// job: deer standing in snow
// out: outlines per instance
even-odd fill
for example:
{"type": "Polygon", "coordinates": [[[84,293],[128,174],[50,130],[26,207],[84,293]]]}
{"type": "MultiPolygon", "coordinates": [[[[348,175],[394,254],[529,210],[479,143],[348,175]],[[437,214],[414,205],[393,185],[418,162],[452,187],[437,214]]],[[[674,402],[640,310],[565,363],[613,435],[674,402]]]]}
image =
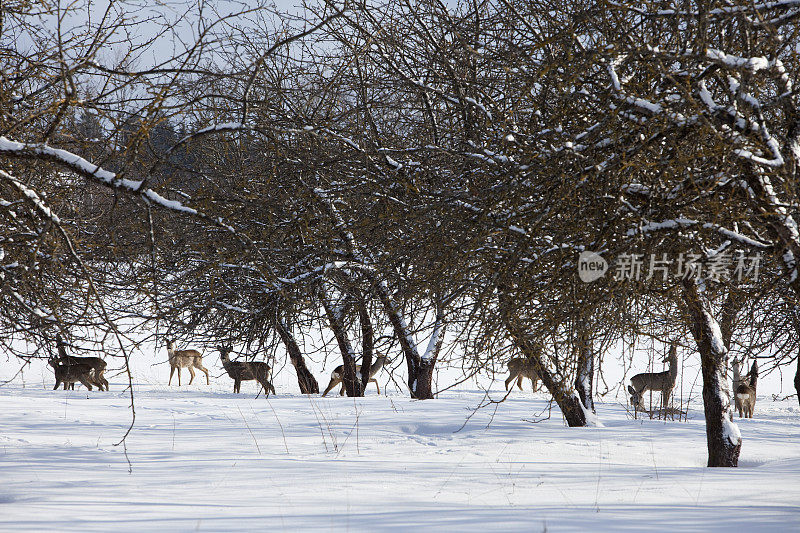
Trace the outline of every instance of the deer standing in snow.
{"type": "MultiPolygon", "coordinates": [[[[376,358],[369,368],[369,377],[368,382],[375,382],[378,390],[378,394],[380,394],[380,389],[377,381],[374,377],[386,364],[391,362],[387,355],[381,355],[376,358]]],[[[331,374],[331,379],[327,387],[322,395],[323,397],[338,384],[342,383],[344,376],[344,365],[338,365],[331,374]]],[[[362,374],[361,365],[356,365],[355,370],[357,379],[361,380],[362,374]]],[[[340,396],[344,395],[345,391],[343,383],[340,392],[340,396]]]]}
{"type": "Polygon", "coordinates": [[[240,393],[241,381],[256,380],[264,389],[265,393],[269,393],[276,394],[274,387],[269,380],[269,372],[270,368],[267,363],[254,361],[250,362],[240,361],[231,361],[228,356],[232,350],[230,347],[218,346],[221,361],[226,372],[234,381],[234,393],[240,393]]]}
{"type": "MultiPolygon", "coordinates": [[[[56,334],[56,341],[57,348],[59,356],[56,359],[56,363],[66,366],[77,365],[87,365],[91,367],[88,381],[97,386],[99,390],[109,390],[109,383],[104,377],[104,372],[106,368],[107,364],[104,360],[98,357],[81,357],[71,356],[67,354],[66,349],[67,344],[63,340],[60,334],[56,334]]],[[[70,383],[71,388],[74,389],[75,380],[70,383]]],[[[65,389],[67,384],[65,381],[65,389]]]]}
{"type": "Polygon", "coordinates": [[[741,402],[736,395],[736,392],[739,386],[743,384],[747,384],[749,380],[749,375],[741,376],[741,367],[744,359],[733,358],[732,362],[734,402],[734,406],[737,411],[741,412],[741,402]]]}
{"type": "MultiPolygon", "coordinates": [[[[91,365],[83,363],[60,364],[59,360],[54,358],[50,358],[47,363],[54,368],[55,380],[54,391],[63,383],[65,391],[72,384],[74,389],[74,382],[81,382],[90,392],[92,389],[92,384],[96,384],[93,379],[92,375],[93,369],[91,365]]],[[[98,386],[101,390],[103,388],[98,386]]]]}
{"type": "Polygon", "coordinates": [[[202,354],[198,351],[193,349],[181,350],[174,350],[174,340],[167,340],[167,345],[168,357],[171,368],[169,383],[171,386],[171,380],[176,369],[178,370],[178,385],[181,386],[181,368],[188,368],[191,376],[189,384],[191,384],[195,376],[194,367],[205,373],[207,380],[207,384],[210,384],[208,369],[202,366],[202,354]]]}
{"type": "Polygon", "coordinates": [[[534,365],[534,361],[526,358],[512,358],[507,362],[507,367],[510,374],[505,383],[505,387],[508,392],[510,383],[513,389],[513,382],[516,378],[518,388],[522,390],[523,377],[531,380],[534,393],[538,390],[539,377],[534,365]]]}
{"type": "Polygon", "coordinates": [[[757,362],[753,361],[749,375],[750,377],[749,382],[743,382],[738,384],[735,388],[735,405],[741,419],[744,414],[744,418],[752,418],[753,413],[756,400],[756,390],[758,374],[757,362]]]}
{"type": "Polygon", "coordinates": [[[631,395],[631,402],[634,406],[636,410],[640,409],[644,410],[643,400],[642,395],[646,390],[662,392],[662,407],[666,409],[672,391],[676,383],[677,375],[677,350],[675,345],[672,345],[668,355],[663,358],[661,362],[669,362],[668,370],[656,373],[641,373],[636,375],[631,378],[631,385],[628,386],[628,391],[631,395]]]}

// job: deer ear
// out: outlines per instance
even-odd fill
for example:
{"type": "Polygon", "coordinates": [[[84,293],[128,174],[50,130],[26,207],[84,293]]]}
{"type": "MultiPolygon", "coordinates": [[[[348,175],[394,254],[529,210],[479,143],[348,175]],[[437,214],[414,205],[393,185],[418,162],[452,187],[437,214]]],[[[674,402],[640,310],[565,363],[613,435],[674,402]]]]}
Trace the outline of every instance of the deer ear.
{"type": "Polygon", "coordinates": [[[629,384],[628,388],[628,392],[633,395],[636,394],[636,390],[631,386],[629,384]]]}

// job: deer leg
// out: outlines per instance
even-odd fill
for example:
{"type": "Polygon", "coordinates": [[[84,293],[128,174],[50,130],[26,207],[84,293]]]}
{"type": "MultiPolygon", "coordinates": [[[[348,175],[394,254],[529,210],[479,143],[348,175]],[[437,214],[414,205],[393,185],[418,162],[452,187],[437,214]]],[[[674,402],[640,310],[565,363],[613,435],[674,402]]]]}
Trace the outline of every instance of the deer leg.
{"type": "Polygon", "coordinates": [[[58,379],[56,379],[55,386],[53,388],[53,390],[59,389],[58,388],[61,383],[58,379]]]}
{"type": "Polygon", "coordinates": [[[509,384],[512,383],[516,376],[512,373],[506,380],[505,383],[505,388],[507,392],[509,389],[509,384]]]}
{"type": "Polygon", "coordinates": [[[376,379],[371,379],[367,382],[372,382],[376,383],[377,391],[378,391],[378,395],[380,395],[380,388],[378,383],[376,379]]]}
{"type": "Polygon", "coordinates": [[[531,378],[532,384],[533,392],[538,392],[539,388],[539,382],[538,378],[531,378]]]}
{"type": "Polygon", "coordinates": [[[200,364],[201,365],[197,365],[197,368],[204,372],[206,376],[207,380],[207,385],[210,385],[209,374],[208,370],[200,364]]]}
{"type": "Polygon", "coordinates": [[[340,382],[336,380],[332,378],[322,395],[322,397],[324,397],[340,382]]]}
{"type": "Polygon", "coordinates": [[[273,385],[265,378],[262,380],[258,380],[259,382],[262,386],[265,392],[265,394],[276,394],[276,392],[273,385]]]}
{"type": "Polygon", "coordinates": [[[179,365],[177,368],[178,382],[180,388],[181,385],[181,368],[179,365]]]}
{"type": "Polygon", "coordinates": [[[88,382],[84,376],[80,376],[79,379],[82,384],[90,391],[92,391],[92,387],[90,383],[91,382],[88,382]]]}
{"type": "Polygon", "coordinates": [[[195,372],[194,371],[193,366],[188,366],[188,369],[190,373],[190,380],[189,385],[191,385],[195,376],[195,372]]]}
{"type": "Polygon", "coordinates": [[[631,395],[630,400],[634,407],[634,415],[636,416],[637,411],[641,408],[641,393],[629,385],[628,387],[628,391],[631,395]]]}
{"type": "Polygon", "coordinates": [[[96,379],[98,383],[98,386],[102,391],[104,386],[106,392],[109,390],[109,385],[108,381],[104,378],[104,370],[100,370],[96,375],[96,379]],[[103,387],[99,386],[102,385],[103,387]]]}
{"type": "Polygon", "coordinates": [[[343,383],[342,384],[340,391],[340,396],[344,396],[345,394],[345,387],[343,383]]]}
{"type": "Polygon", "coordinates": [[[171,369],[169,381],[168,386],[171,386],[171,380],[175,371],[176,367],[172,366],[171,369]]]}
{"type": "Polygon", "coordinates": [[[517,378],[517,385],[520,391],[521,390],[522,392],[523,388],[523,376],[520,374],[517,378]]]}
{"type": "Polygon", "coordinates": [[[262,385],[263,386],[265,391],[274,395],[276,394],[276,391],[274,387],[270,381],[265,377],[263,382],[262,385]]]}

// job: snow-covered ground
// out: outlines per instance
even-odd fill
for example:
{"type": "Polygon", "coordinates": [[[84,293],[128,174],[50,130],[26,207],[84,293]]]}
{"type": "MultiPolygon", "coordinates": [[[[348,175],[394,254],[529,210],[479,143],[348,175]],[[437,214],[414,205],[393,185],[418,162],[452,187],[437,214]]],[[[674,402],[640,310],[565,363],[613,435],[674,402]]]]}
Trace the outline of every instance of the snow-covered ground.
{"type": "Polygon", "coordinates": [[[472,413],[485,394],[475,388],[445,392],[437,400],[414,402],[399,392],[379,397],[371,385],[366,399],[305,397],[279,385],[277,397],[255,398],[254,382],[243,383],[243,395],[231,394],[231,382],[214,368],[211,387],[203,383],[177,388],[147,381],[135,386],[136,426],[127,441],[127,459],[119,442],[130,420],[129,399],[120,376],[113,381],[111,392],[51,391],[52,381],[17,380],[0,388],[0,531],[252,531],[269,530],[404,531],[414,527],[427,531],[800,531],[800,412],[795,399],[775,402],[762,396],[756,405],[756,418],[739,423],[745,441],[738,469],[707,469],[703,413],[692,410],[688,423],[632,420],[623,405],[610,402],[597,405],[603,427],[567,429],[556,408],[546,421],[548,403],[545,394],[515,391],[506,402],[472,413]]]}

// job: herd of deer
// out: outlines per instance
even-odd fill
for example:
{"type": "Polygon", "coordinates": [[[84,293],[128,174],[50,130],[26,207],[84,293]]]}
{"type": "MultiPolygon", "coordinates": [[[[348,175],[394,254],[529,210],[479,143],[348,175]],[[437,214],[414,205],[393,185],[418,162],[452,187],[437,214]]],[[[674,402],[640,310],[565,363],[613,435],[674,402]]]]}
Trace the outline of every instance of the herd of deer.
{"type": "MultiPolygon", "coordinates": [[[[99,357],[77,357],[67,355],[64,341],[57,335],[58,356],[49,358],[48,364],[53,367],[56,381],[53,391],[63,384],[64,390],[70,387],[73,389],[76,382],[83,384],[91,392],[93,384],[100,390],[108,390],[108,382],[103,376],[107,363],[99,357]]],[[[269,380],[270,367],[266,362],[248,361],[231,361],[229,356],[232,351],[231,346],[217,346],[223,367],[234,383],[234,393],[239,393],[242,381],[256,380],[267,393],[275,394],[275,388],[269,380]]],[[[181,368],[188,368],[190,375],[190,385],[195,377],[195,368],[206,374],[207,384],[210,384],[209,373],[202,363],[203,355],[195,349],[176,350],[174,340],[167,340],[166,344],[170,369],[169,386],[176,370],[178,378],[178,386],[181,386],[181,368]]],[[[380,389],[375,376],[391,360],[385,355],[379,355],[369,369],[369,382],[375,382],[380,395],[380,389]]],[[[340,365],[332,371],[330,383],[323,394],[324,396],[337,385],[342,384],[344,367],[340,365]]],[[[361,365],[356,365],[356,375],[361,375],[361,365]]],[[[343,384],[339,395],[345,394],[343,384]]]]}
{"type": "MultiPolygon", "coordinates": [[[[108,390],[108,382],[103,376],[107,363],[99,357],[76,357],[67,355],[61,336],[56,336],[59,357],[50,358],[48,363],[53,367],[56,381],[54,391],[62,383],[65,390],[80,381],[89,391],[95,385],[100,390],[108,390]]],[[[643,395],[646,391],[661,392],[662,408],[666,408],[676,383],[678,367],[676,346],[672,345],[668,354],[661,361],[668,364],[668,369],[662,372],[639,373],[631,378],[628,390],[634,411],[646,411],[643,395]]],[[[217,346],[223,367],[234,382],[234,393],[240,392],[241,381],[256,380],[266,392],[275,394],[275,388],[269,380],[270,366],[264,362],[231,361],[229,356],[232,351],[231,346],[217,346]]],[[[734,398],[734,405],[740,417],[752,418],[755,404],[758,373],[758,364],[754,361],[748,374],[741,376],[741,367],[743,360],[734,358],[732,362],[734,398]]],[[[176,350],[173,340],[167,340],[168,359],[171,368],[169,386],[176,369],[178,374],[178,385],[181,386],[181,368],[187,368],[190,373],[190,385],[195,377],[194,368],[206,374],[207,384],[210,384],[209,372],[202,364],[202,354],[195,349],[176,350]]],[[[510,376],[504,381],[507,392],[515,381],[521,391],[524,377],[530,379],[534,393],[538,389],[539,375],[536,369],[537,362],[524,358],[511,358],[506,365],[510,376]]],[[[325,396],[338,385],[342,385],[339,395],[344,395],[344,368],[341,364],[332,371],[330,382],[321,396],[325,396]]],[[[380,395],[380,388],[374,376],[391,360],[385,355],[379,355],[369,367],[369,382],[374,382],[380,395]]],[[[356,365],[356,375],[362,376],[361,365],[356,365]]]]}
{"type": "MultiPolygon", "coordinates": [[[[661,392],[662,398],[662,408],[666,409],[670,397],[676,383],[677,375],[677,346],[672,345],[668,355],[661,360],[669,364],[668,369],[662,372],[637,374],[631,378],[631,383],[628,387],[628,391],[631,395],[630,401],[635,411],[645,410],[643,398],[643,393],[649,390],[655,392],[661,392]]],[[[742,377],[740,371],[743,359],[734,358],[732,362],[734,401],[734,406],[740,417],[752,418],[756,400],[756,388],[758,376],[758,363],[754,360],[749,373],[742,377]]]]}

